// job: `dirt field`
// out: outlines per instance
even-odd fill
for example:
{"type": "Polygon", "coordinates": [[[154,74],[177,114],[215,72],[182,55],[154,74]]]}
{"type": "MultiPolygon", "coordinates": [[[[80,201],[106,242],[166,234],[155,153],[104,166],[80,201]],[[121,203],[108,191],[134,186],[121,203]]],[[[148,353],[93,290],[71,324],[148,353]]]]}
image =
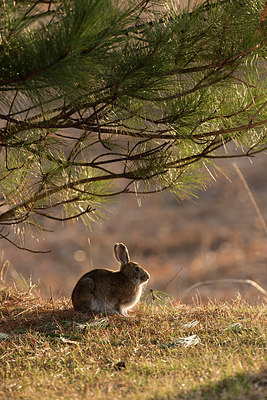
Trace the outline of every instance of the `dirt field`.
{"type": "MultiPolygon", "coordinates": [[[[39,282],[39,291],[46,296],[50,296],[51,290],[54,297],[61,295],[69,296],[78,278],[91,268],[91,263],[96,267],[110,267],[115,269],[119,266],[113,256],[113,245],[117,242],[124,242],[128,246],[132,259],[139,262],[152,274],[148,288],[164,291],[185,302],[193,302],[197,295],[205,301],[208,297],[219,300],[234,297],[237,292],[250,301],[255,301],[261,293],[246,283],[220,282],[219,279],[252,279],[266,289],[267,283],[266,269],[267,261],[267,236],[245,188],[233,167],[233,160],[221,163],[228,172],[231,182],[221,175],[217,179],[205,192],[200,192],[198,199],[179,202],[170,193],[163,193],[144,198],[140,209],[135,197],[124,196],[110,204],[111,212],[106,213],[108,218],[101,226],[93,225],[93,231],[89,232],[80,224],[53,225],[54,233],[46,233],[46,240],[31,243],[32,248],[44,250],[51,249],[51,254],[33,254],[16,249],[4,241],[0,243],[2,247],[2,258],[10,261],[9,277],[16,277],[19,272],[28,280],[31,274],[33,282],[39,282]],[[184,291],[194,284],[206,280],[217,280],[212,284],[198,287],[198,292],[192,290],[184,297],[184,291]],[[170,282],[179,269],[179,274],[170,282]],[[88,238],[91,244],[89,249],[88,238]]],[[[253,164],[248,160],[238,158],[237,163],[244,176],[265,221],[267,221],[267,155],[260,155],[253,160],[253,164]]]]}

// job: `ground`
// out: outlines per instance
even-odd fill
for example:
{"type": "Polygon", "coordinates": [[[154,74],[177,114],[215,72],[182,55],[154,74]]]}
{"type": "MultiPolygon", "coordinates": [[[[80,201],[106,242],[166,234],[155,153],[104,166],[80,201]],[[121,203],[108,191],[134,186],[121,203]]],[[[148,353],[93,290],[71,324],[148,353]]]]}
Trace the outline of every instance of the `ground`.
{"type": "Polygon", "coordinates": [[[0,290],[0,400],[82,400],[86,399],[107,400],[266,400],[267,371],[264,362],[264,351],[266,343],[264,339],[264,324],[266,320],[266,308],[264,304],[250,305],[239,297],[227,302],[189,305],[153,302],[140,302],[131,313],[130,317],[112,316],[104,318],[90,319],[87,315],[74,312],[67,299],[46,299],[36,296],[33,288],[26,291],[20,291],[5,287],[0,290]]]}

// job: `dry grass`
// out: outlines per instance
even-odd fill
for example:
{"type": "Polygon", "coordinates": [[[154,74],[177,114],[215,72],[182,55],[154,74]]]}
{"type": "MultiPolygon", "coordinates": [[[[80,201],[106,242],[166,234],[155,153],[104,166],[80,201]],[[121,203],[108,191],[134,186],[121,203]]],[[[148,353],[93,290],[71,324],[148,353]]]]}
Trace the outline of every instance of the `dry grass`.
{"type": "Polygon", "coordinates": [[[231,302],[188,305],[179,304],[175,305],[167,304],[163,306],[140,303],[129,318],[115,316],[103,319],[89,320],[86,316],[73,311],[67,299],[63,299],[50,301],[33,295],[30,287],[27,291],[19,291],[5,287],[0,290],[0,332],[7,335],[0,337],[0,399],[90,399],[264,399],[266,394],[266,370],[264,370],[264,322],[266,318],[265,304],[250,305],[238,298],[231,302]]]}

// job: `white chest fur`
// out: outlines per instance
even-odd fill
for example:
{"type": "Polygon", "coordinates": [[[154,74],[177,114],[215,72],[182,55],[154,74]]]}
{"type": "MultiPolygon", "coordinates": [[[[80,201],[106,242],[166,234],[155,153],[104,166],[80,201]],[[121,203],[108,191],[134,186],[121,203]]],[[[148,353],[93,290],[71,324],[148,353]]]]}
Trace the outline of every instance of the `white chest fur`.
{"type": "Polygon", "coordinates": [[[131,299],[131,300],[127,302],[123,302],[121,305],[122,308],[124,309],[128,309],[133,307],[140,299],[142,292],[142,285],[140,285],[137,289],[135,294],[131,299]]]}

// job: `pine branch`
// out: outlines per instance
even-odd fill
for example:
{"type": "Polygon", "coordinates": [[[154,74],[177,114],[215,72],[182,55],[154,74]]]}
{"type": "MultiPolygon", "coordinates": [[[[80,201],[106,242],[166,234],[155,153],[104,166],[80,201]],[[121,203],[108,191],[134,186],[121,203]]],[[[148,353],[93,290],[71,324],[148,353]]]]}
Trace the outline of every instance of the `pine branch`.
{"type": "Polygon", "coordinates": [[[0,16],[2,26],[0,48],[0,145],[1,183],[0,225],[7,226],[35,223],[34,216],[61,221],[80,217],[89,223],[100,215],[107,199],[124,194],[148,194],[170,189],[182,197],[194,192],[197,185],[204,186],[205,177],[201,175],[202,167],[221,158],[252,157],[266,149],[267,141],[266,129],[267,111],[262,66],[267,8],[263,0],[242,2],[222,1],[206,1],[189,11],[164,8],[164,4],[153,13],[149,8],[154,2],[145,0],[132,1],[120,6],[108,0],[89,2],[85,0],[73,0],[71,9],[68,1],[17,2],[9,8],[0,0],[4,12],[0,16]],[[233,153],[223,149],[234,141],[241,151],[233,153]]]}

